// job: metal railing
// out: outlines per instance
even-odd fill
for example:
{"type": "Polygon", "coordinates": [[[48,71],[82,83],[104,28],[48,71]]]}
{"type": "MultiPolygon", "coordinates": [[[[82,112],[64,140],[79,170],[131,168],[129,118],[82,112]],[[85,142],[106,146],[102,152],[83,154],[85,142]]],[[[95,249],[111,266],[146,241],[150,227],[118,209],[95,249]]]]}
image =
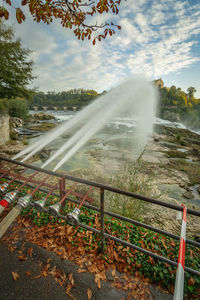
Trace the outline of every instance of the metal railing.
{"type": "MultiPolygon", "coordinates": [[[[72,198],[67,193],[66,200],[76,204],[81,204],[85,207],[100,213],[100,230],[78,222],[78,226],[79,226],[100,235],[101,243],[101,252],[105,252],[105,239],[109,239],[131,248],[175,267],[177,267],[177,262],[171,260],[140,247],[131,243],[118,238],[105,232],[104,219],[105,215],[121,220],[126,222],[161,234],[180,241],[180,237],[171,233],[131,219],[106,210],[104,209],[105,197],[105,191],[109,191],[111,192],[158,205],[178,211],[183,211],[183,207],[169,203],[163,202],[162,201],[115,188],[102,184],[94,182],[55,172],[43,169],[30,165],[6,158],[0,156],[0,159],[9,163],[22,166],[26,168],[57,177],[59,181],[59,184],[53,185],[45,182],[37,189],[47,194],[48,194],[50,189],[54,189],[59,185],[59,194],[52,191],[51,194],[59,198],[61,201],[68,191],[65,187],[65,180],[69,180],[73,182],[80,183],[92,187],[98,188],[99,190],[100,207],[85,203],[85,199],[92,203],[92,198],[87,195],[89,194],[82,195],[81,193],[70,191],[70,195],[75,195],[82,200],[82,202],[72,198]]],[[[200,217],[200,212],[192,209],[187,209],[187,214],[200,217]]],[[[194,246],[200,248],[200,243],[186,238],[186,243],[194,246]]],[[[39,185],[41,181],[33,180],[27,183],[30,188],[35,188],[35,184],[39,185]]],[[[190,268],[186,266],[184,270],[196,275],[200,275],[199,271],[190,268]]],[[[56,213],[59,218],[70,221],[68,217],[60,214],[56,209],[56,213]]],[[[22,184],[25,179],[20,174],[17,180],[14,181],[22,184]]],[[[12,174],[8,172],[4,177],[9,179],[12,174]]],[[[0,173],[5,171],[0,169],[0,173]]],[[[47,211],[47,209],[43,207],[44,210],[47,211]]]]}

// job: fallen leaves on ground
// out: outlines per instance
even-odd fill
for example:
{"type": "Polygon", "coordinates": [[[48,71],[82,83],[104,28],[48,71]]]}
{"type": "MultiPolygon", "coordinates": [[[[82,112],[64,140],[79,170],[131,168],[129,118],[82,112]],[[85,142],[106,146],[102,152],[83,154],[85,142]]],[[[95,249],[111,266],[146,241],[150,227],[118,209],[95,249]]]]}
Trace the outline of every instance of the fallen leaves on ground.
{"type": "MultiPolygon", "coordinates": [[[[67,224],[55,223],[48,223],[47,225],[39,227],[32,224],[32,220],[27,217],[26,218],[18,217],[18,225],[13,227],[12,232],[8,240],[13,238],[12,251],[16,250],[13,246],[19,239],[17,233],[23,228],[23,232],[26,233],[26,237],[29,241],[57,254],[63,259],[67,259],[75,262],[79,266],[77,273],[89,271],[95,276],[94,280],[100,290],[102,284],[102,280],[107,280],[106,273],[109,268],[112,268],[113,284],[116,288],[126,291],[131,299],[133,292],[135,299],[151,299],[147,287],[149,279],[138,273],[139,269],[143,267],[143,260],[137,260],[136,257],[139,252],[133,249],[118,244],[111,240],[106,240],[106,251],[104,256],[98,252],[100,243],[100,238],[98,235],[85,230],[80,231],[78,226],[74,227],[67,224]],[[123,280],[120,277],[120,273],[125,273],[123,280]],[[134,274],[131,280],[129,277],[131,273],[134,274]],[[119,276],[115,275],[117,271],[119,276]],[[24,228],[25,224],[28,228],[24,228]]],[[[46,265],[41,266],[42,269],[40,274],[33,278],[37,278],[49,275],[53,276],[60,286],[65,286],[66,290],[72,299],[74,296],[70,293],[74,283],[73,276],[67,280],[65,275],[56,267],[50,268],[49,260],[46,265]]],[[[152,239],[155,243],[149,244],[143,241],[148,237],[148,232],[141,232],[141,236],[137,241],[142,247],[160,255],[162,254],[160,248],[154,249],[159,237],[155,235],[152,239]]],[[[173,253],[170,253],[170,247],[172,248],[176,245],[172,240],[170,243],[163,237],[161,241],[164,250],[169,249],[168,258],[173,258],[173,253]]],[[[130,238],[131,231],[129,232],[124,229],[124,239],[130,242],[130,238]]],[[[95,215],[93,223],[94,227],[99,227],[99,216],[95,215]]],[[[156,263],[153,258],[148,257],[147,262],[153,267],[156,263]]],[[[106,232],[113,235],[111,225],[107,223],[106,232]]],[[[33,248],[27,249],[27,255],[32,256],[33,248]]],[[[177,270],[169,270],[170,274],[174,274],[177,270]]],[[[193,285],[193,279],[188,281],[190,286],[193,285]]],[[[190,257],[193,259],[194,253],[190,251],[190,257]]],[[[171,285],[169,291],[174,290],[171,285]]],[[[23,257],[22,253],[18,257],[23,257]]],[[[118,225],[122,225],[120,222],[118,225]]],[[[165,267],[168,268],[167,264],[165,267]]],[[[143,259],[142,254],[140,254],[143,259]]]]}

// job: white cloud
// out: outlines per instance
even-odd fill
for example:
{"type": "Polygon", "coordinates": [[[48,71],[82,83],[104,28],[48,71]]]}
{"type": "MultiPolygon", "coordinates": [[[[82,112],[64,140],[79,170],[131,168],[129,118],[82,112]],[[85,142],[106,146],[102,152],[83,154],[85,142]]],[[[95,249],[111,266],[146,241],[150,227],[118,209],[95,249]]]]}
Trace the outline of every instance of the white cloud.
{"type": "Polygon", "coordinates": [[[177,72],[182,69],[190,66],[199,60],[199,55],[193,51],[194,45],[199,47],[200,29],[200,4],[192,4],[185,0],[154,0],[150,1],[142,0],[136,1],[123,1],[121,5],[121,9],[118,15],[114,17],[110,14],[100,15],[98,18],[99,23],[103,23],[109,18],[113,19],[118,24],[122,25],[122,30],[112,37],[94,46],[90,42],[84,41],[78,41],[74,36],[72,31],[65,29],[56,21],[49,26],[33,22],[27,11],[27,22],[21,25],[16,24],[15,18],[11,16],[15,26],[17,35],[22,39],[23,44],[33,50],[31,57],[35,62],[35,72],[38,77],[34,82],[34,85],[38,86],[40,90],[65,90],[76,87],[93,88],[99,91],[110,88],[124,77],[131,73],[143,73],[148,77],[159,76],[173,72],[177,72]]]}

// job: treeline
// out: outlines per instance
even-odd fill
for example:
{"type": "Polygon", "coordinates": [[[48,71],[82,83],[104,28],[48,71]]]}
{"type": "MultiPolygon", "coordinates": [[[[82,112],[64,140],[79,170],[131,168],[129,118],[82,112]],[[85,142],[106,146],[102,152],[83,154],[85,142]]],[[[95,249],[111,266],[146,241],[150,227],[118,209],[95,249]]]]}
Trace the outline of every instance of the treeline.
{"type": "Polygon", "coordinates": [[[166,88],[159,89],[160,99],[160,117],[164,117],[166,111],[170,111],[179,115],[181,121],[186,125],[195,128],[200,128],[200,99],[195,98],[193,94],[197,91],[194,87],[190,87],[187,89],[187,93],[181,90],[181,88],[178,88],[173,85],[169,88],[164,87],[166,88]]]}
{"type": "Polygon", "coordinates": [[[92,90],[76,89],[72,89],[68,91],[57,92],[59,93],[53,92],[46,92],[48,93],[40,92],[35,92],[33,96],[33,100],[31,103],[31,107],[36,106],[46,106],[67,107],[69,108],[75,106],[81,107],[87,105],[99,95],[96,91],[92,90]]]}

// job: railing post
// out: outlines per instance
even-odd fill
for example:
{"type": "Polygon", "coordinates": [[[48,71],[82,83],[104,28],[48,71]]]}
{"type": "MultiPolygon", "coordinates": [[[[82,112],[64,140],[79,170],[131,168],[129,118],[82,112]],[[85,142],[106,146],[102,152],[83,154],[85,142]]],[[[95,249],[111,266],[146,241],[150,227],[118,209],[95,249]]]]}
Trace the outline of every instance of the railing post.
{"type": "Polygon", "coordinates": [[[65,193],[65,178],[61,178],[59,181],[59,188],[60,200],[64,197],[65,193]]]}
{"type": "Polygon", "coordinates": [[[176,274],[175,287],[174,296],[173,300],[182,300],[184,295],[184,278],[185,264],[185,260],[186,240],[186,220],[187,208],[182,204],[181,204],[183,207],[182,222],[181,231],[180,244],[179,249],[178,262],[176,274]]]}
{"type": "Polygon", "coordinates": [[[101,226],[101,253],[104,253],[104,246],[105,248],[104,244],[105,240],[104,233],[104,189],[102,188],[100,188],[100,210],[101,226]]]}

